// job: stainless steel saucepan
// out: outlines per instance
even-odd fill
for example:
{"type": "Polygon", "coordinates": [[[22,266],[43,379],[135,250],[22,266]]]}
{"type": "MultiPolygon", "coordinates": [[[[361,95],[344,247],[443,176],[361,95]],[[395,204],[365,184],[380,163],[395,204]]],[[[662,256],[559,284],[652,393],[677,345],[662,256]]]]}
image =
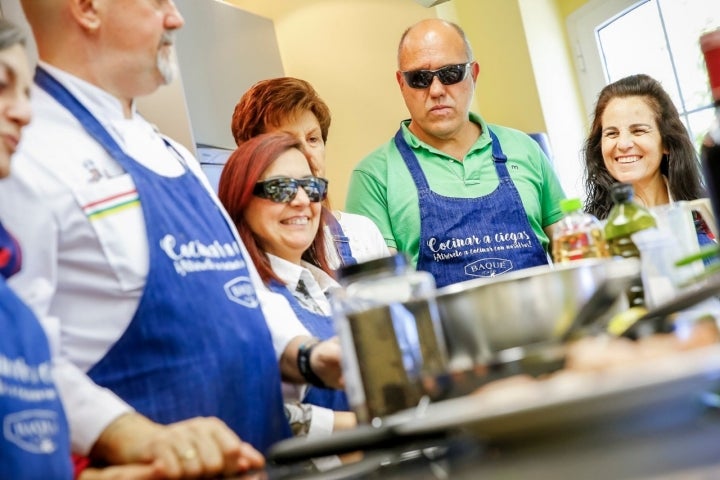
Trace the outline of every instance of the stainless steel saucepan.
{"type": "Polygon", "coordinates": [[[439,289],[436,298],[448,352],[448,367],[450,371],[464,371],[479,366],[485,366],[502,357],[512,357],[513,353],[537,345],[559,343],[586,326],[626,308],[623,292],[640,274],[640,263],[638,259],[592,259],[576,261],[565,265],[536,267],[490,279],[471,280],[439,289]]]}

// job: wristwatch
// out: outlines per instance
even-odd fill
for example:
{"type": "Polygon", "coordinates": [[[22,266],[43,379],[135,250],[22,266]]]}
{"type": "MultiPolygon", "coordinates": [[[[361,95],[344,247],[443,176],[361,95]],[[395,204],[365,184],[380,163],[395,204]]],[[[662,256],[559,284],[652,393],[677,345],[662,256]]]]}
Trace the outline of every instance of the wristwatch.
{"type": "Polygon", "coordinates": [[[300,373],[307,383],[316,387],[323,388],[327,388],[327,387],[321,378],[312,370],[311,359],[312,350],[320,343],[320,339],[314,338],[300,345],[298,349],[297,360],[297,366],[300,373]]]}

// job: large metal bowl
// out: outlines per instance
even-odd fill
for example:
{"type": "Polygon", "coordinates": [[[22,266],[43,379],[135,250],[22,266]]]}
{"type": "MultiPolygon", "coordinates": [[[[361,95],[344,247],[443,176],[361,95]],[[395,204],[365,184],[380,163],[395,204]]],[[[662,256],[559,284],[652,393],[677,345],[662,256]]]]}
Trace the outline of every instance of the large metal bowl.
{"type": "Polygon", "coordinates": [[[500,353],[527,346],[557,342],[564,339],[578,327],[577,323],[588,324],[604,315],[609,315],[624,307],[621,293],[640,276],[640,263],[638,259],[588,259],[557,266],[536,267],[489,279],[470,280],[439,289],[436,297],[448,354],[448,367],[450,371],[462,371],[489,364],[500,353]]]}

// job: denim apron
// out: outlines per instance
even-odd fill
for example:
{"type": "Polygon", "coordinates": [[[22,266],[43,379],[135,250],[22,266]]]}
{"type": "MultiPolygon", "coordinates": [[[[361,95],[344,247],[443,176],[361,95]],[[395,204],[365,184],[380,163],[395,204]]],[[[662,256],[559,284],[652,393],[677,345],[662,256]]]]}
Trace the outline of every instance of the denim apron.
{"type": "Polygon", "coordinates": [[[132,177],[141,200],[149,248],[149,272],[137,311],[125,332],[88,374],[98,385],[109,388],[140,412],[155,421],[165,424],[197,416],[217,416],[245,441],[264,453],[274,443],[292,435],[283,408],[279,369],[270,335],[237,240],[218,207],[196,177],[186,169],[181,177],[169,178],[158,175],[129,157],[85,107],[44,70],[38,68],[35,82],[78,118],[85,128],[132,177]]]}
{"type": "MultiPolygon", "coordinates": [[[[310,311],[302,306],[286,285],[281,284],[275,280],[271,280],[269,287],[272,291],[276,292],[282,295],[287,299],[296,315],[300,321],[312,335],[322,340],[326,340],[336,335],[332,321],[332,317],[310,311]]],[[[308,384],[306,393],[302,401],[314,405],[331,409],[335,411],[349,411],[350,409],[345,392],[340,390],[320,388],[308,384]]]]}
{"type": "MultiPolygon", "coordinates": [[[[34,314],[14,293],[5,282],[6,275],[0,275],[0,422],[2,429],[0,440],[0,479],[42,480],[47,479],[70,480],[73,475],[68,425],[59,395],[51,378],[50,355],[48,344],[43,330],[34,314]]],[[[5,230],[0,223],[0,234],[5,234],[5,230]]]]}
{"type": "Polygon", "coordinates": [[[477,277],[492,277],[503,273],[548,263],[547,255],[529,223],[519,194],[513,183],[506,166],[507,159],[495,134],[489,131],[492,141],[492,154],[499,179],[499,184],[496,190],[487,195],[475,198],[456,198],[442,196],[432,191],[416,157],[405,140],[400,129],[395,136],[395,143],[407,166],[418,190],[421,225],[419,252],[417,269],[432,272],[438,288],[477,277]]]}
{"type": "Polygon", "coordinates": [[[341,266],[353,265],[357,263],[357,261],[353,256],[349,243],[349,239],[345,234],[339,222],[332,212],[328,209],[323,207],[323,219],[326,225],[327,224],[332,236],[334,244],[340,258],[341,266]]]}

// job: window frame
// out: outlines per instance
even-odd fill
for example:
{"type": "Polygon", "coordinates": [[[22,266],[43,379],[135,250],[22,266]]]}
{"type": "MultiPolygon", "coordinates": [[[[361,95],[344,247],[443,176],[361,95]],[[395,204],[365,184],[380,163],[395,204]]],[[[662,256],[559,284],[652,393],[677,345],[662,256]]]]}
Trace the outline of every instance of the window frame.
{"type": "Polygon", "coordinates": [[[591,0],[569,15],[566,24],[581,95],[586,112],[591,116],[598,95],[602,88],[607,85],[608,81],[600,54],[600,49],[595,29],[599,25],[621,16],[641,3],[646,3],[651,0],[591,0]]]}

